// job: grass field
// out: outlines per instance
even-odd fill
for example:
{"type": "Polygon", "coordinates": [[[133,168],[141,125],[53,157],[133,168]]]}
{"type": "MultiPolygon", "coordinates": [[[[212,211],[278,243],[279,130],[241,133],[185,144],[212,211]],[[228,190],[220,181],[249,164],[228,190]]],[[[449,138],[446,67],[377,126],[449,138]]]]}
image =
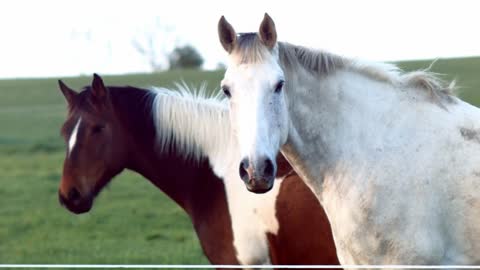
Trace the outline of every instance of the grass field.
{"type": "MultiPolygon", "coordinates": [[[[56,79],[33,79],[29,80],[0,80],[0,263],[39,263],[146,264],[208,264],[202,253],[189,220],[182,210],[144,179],[132,173],[125,173],[116,179],[99,197],[90,213],[77,217],[60,207],[57,198],[57,191],[64,154],[64,144],[59,135],[59,129],[66,113],[65,102],[57,87],[56,79]]],[[[174,71],[164,73],[144,75],[104,76],[105,82],[110,85],[132,85],[142,87],[153,85],[171,86],[173,81],[181,79],[197,85],[205,79],[211,88],[218,88],[222,72],[174,71]]],[[[480,58],[438,60],[433,70],[447,75],[447,79],[456,78],[461,87],[460,96],[473,104],[480,105],[480,58]]],[[[91,76],[75,78],[66,78],[64,82],[77,89],[89,83],[91,76]]],[[[407,69],[426,68],[430,62],[420,61],[399,63],[401,67],[407,69]]]]}

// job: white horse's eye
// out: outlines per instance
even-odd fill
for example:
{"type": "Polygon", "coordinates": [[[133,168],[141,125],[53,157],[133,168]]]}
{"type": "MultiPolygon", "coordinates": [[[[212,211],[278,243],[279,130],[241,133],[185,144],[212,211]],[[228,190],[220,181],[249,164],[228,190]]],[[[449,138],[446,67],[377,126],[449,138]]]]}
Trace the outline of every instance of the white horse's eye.
{"type": "Polygon", "coordinates": [[[280,93],[283,88],[284,84],[284,81],[282,80],[278,82],[275,88],[275,93],[280,93]]]}
{"type": "Polygon", "coordinates": [[[222,90],[226,97],[227,96],[229,98],[231,98],[231,95],[230,90],[228,86],[222,86],[222,90]]]}

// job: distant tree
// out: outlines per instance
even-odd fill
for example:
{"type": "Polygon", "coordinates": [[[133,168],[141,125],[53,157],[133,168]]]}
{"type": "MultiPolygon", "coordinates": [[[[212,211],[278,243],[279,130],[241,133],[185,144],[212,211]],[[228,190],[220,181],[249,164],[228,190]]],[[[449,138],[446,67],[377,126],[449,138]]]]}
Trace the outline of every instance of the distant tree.
{"type": "Polygon", "coordinates": [[[139,54],[143,56],[148,63],[150,67],[154,72],[163,70],[167,68],[169,51],[169,44],[174,44],[178,42],[178,39],[175,34],[174,27],[162,24],[160,18],[156,16],[154,24],[140,31],[136,37],[132,40],[132,44],[139,54]]]}
{"type": "Polygon", "coordinates": [[[184,68],[188,68],[199,69],[203,65],[204,59],[200,54],[193,46],[189,45],[184,45],[186,46],[176,47],[173,51],[169,56],[169,61],[170,69],[184,68]]]}
{"type": "Polygon", "coordinates": [[[138,40],[134,40],[133,39],[132,44],[137,51],[147,60],[149,65],[153,72],[154,71],[159,71],[163,69],[163,64],[159,60],[162,53],[158,51],[157,47],[155,45],[154,38],[151,36],[146,36],[145,40],[147,40],[142,44],[138,40]]]}

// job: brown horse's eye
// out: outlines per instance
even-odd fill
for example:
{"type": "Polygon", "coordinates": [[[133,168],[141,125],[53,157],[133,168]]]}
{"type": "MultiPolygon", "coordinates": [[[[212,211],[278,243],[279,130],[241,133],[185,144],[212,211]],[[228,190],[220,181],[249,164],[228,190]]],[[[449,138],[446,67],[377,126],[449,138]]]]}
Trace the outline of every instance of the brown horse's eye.
{"type": "Polygon", "coordinates": [[[92,127],[92,132],[93,134],[97,134],[103,131],[104,127],[103,125],[96,125],[92,127]]]}

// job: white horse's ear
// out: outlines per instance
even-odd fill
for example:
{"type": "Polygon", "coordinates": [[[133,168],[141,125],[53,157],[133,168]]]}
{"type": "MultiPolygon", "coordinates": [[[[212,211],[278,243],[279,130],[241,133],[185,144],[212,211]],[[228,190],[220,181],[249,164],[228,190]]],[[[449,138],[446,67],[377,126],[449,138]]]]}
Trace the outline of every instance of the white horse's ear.
{"type": "Polygon", "coordinates": [[[277,35],[275,25],[271,17],[266,13],[265,12],[264,18],[260,26],[259,31],[260,39],[264,45],[271,49],[274,47],[277,41],[277,35]]]}
{"type": "Polygon", "coordinates": [[[224,16],[222,16],[219,21],[218,26],[218,32],[220,41],[224,49],[229,53],[231,53],[236,43],[236,33],[232,26],[227,21],[224,16]]]}

